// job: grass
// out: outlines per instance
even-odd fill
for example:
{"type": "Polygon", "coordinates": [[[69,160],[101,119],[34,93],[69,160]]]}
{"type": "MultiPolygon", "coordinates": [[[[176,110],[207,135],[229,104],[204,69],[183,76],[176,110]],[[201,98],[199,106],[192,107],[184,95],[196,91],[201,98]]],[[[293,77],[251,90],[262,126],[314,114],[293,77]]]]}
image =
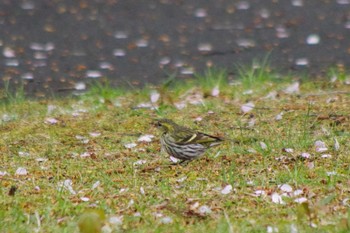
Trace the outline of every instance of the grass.
{"type": "MultiPolygon", "coordinates": [[[[0,108],[0,183],[0,232],[80,232],[110,232],[278,232],[346,232],[350,231],[349,198],[350,167],[349,144],[350,86],[345,84],[345,77],[342,73],[339,79],[330,81],[327,76],[322,80],[295,79],[279,77],[264,66],[239,71],[240,80],[232,82],[224,70],[209,70],[195,80],[180,84],[173,77],[160,87],[147,87],[140,91],[115,90],[107,84],[96,84],[87,94],[74,98],[38,101],[25,99],[22,91],[13,95],[6,89],[8,100],[0,108]],[[168,117],[185,126],[240,141],[236,143],[229,141],[219,147],[209,150],[206,156],[185,166],[171,166],[167,156],[160,152],[159,133],[150,123],[156,117],[168,117]],[[324,142],[328,151],[316,152],[315,141],[324,142]],[[138,142],[139,136],[148,134],[155,136],[151,142],[138,142]],[[241,108],[246,103],[255,103],[251,111],[244,113],[241,108]],[[159,99],[150,104],[150,93],[160,92],[159,99]],[[212,96],[214,87],[219,89],[219,95],[212,96]],[[21,174],[19,168],[26,168],[27,174],[21,174]],[[310,157],[301,157],[302,153],[308,153],[310,157]],[[300,86],[289,87],[299,81],[300,86]],[[136,147],[126,148],[134,142],[136,147]]],[[[337,72],[331,71],[331,76],[336,76],[337,72]]]]}

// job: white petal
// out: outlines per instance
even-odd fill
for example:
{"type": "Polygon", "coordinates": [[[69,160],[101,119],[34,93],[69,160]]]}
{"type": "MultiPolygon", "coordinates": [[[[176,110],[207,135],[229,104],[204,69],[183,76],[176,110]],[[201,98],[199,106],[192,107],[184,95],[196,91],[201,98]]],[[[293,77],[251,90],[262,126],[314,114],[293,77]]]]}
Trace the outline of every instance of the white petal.
{"type": "Polygon", "coordinates": [[[196,210],[199,206],[199,202],[196,201],[196,202],[190,205],[190,210],[196,210]]]}
{"type": "Polygon", "coordinates": [[[86,73],[86,77],[89,78],[98,78],[102,76],[102,73],[100,71],[94,70],[88,70],[86,73]]]}
{"type": "Polygon", "coordinates": [[[137,212],[132,215],[135,217],[141,217],[141,213],[139,212],[137,212]]]}
{"type": "Polygon", "coordinates": [[[121,188],[119,191],[119,193],[123,193],[129,190],[126,188],[121,188]]]}
{"type": "Polygon", "coordinates": [[[232,190],[232,185],[227,185],[221,190],[221,194],[225,195],[230,193],[232,190]]]}
{"type": "Polygon", "coordinates": [[[267,149],[267,145],[263,142],[259,142],[261,149],[266,150],[267,149]]]}
{"type": "Polygon", "coordinates": [[[267,226],[267,233],[274,233],[274,232],[278,233],[279,231],[277,227],[267,226]]]}
{"type": "Polygon", "coordinates": [[[18,155],[22,157],[27,157],[31,155],[27,152],[24,152],[20,151],[19,150],[18,155]]]}
{"type": "Polygon", "coordinates": [[[101,136],[101,133],[99,132],[91,132],[88,134],[92,137],[97,137],[101,136]]]}
{"type": "Polygon", "coordinates": [[[285,93],[289,94],[298,93],[299,91],[299,82],[296,82],[290,85],[285,89],[284,90],[285,93]]]}
{"type": "Polygon", "coordinates": [[[302,197],[295,199],[294,202],[299,203],[303,203],[308,201],[307,198],[303,197],[302,197]]]}
{"type": "Polygon", "coordinates": [[[63,190],[61,189],[65,189],[68,190],[71,194],[75,195],[76,193],[73,188],[72,185],[72,180],[68,179],[67,180],[63,180],[65,181],[59,183],[58,186],[58,190],[61,191],[63,190]]]}
{"type": "Polygon", "coordinates": [[[154,139],[154,135],[147,134],[145,135],[141,135],[138,139],[139,142],[151,142],[152,140],[153,137],[154,139]]]}
{"type": "Polygon", "coordinates": [[[187,178],[187,176],[185,176],[180,178],[176,181],[180,183],[181,183],[185,181],[187,178]]]}
{"type": "Polygon", "coordinates": [[[4,176],[9,174],[5,171],[0,171],[0,176],[4,176]]]}
{"type": "Polygon", "coordinates": [[[85,152],[79,155],[81,156],[79,157],[84,158],[89,157],[92,155],[88,152],[85,152]]]}
{"type": "Polygon", "coordinates": [[[284,151],[288,153],[293,153],[295,151],[291,148],[285,148],[284,151]]]}
{"type": "Polygon", "coordinates": [[[206,206],[208,205],[204,205],[200,207],[199,206],[198,212],[202,214],[210,214],[212,212],[210,208],[211,207],[206,206]]]}
{"type": "Polygon", "coordinates": [[[80,199],[85,202],[89,201],[91,199],[87,197],[81,197],[80,199]]]}
{"type": "Polygon", "coordinates": [[[27,175],[28,173],[26,169],[27,168],[20,167],[16,170],[15,174],[18,175],[27,175]]]}
{"type": "Polygon", "coordinates": [[[279,121],[283,119],[283,112],[279,113],[279,114],[275,116],[275,120],[278,121],[279,121]]]}
{"type": "Polygon", "coordinates": [[[15,52],[12,48],[8,47],[4,47],[3,50],[3,56],[8,58],[12,58],[16,56],[15,53],[15,52]]]}
{"type": "Polygon", "coordinates": [[[123,222],[123,216],[111,216],[108,221],[109,221],[110,224],[115,225],[121,225],[123,222]]]}
{"type": "Polygon", "coordinates": [[[176,158],[172,156],[169,157],[170,159],[173,163],[177,163],[181,161],[181,160],[176,158]]]}
{"type": "Polygon", "coordinates": [[[255,106],[254,103],[250,102],[249,102],[245,104],[244,103],[241,107],[241,111],[244,113],[247,113],[253,110],[255,106]]]}
{"type": "Polygon", "coordinates": [[[214,98],[215,97],[219,96],[220,92],[219,88],[220,87],[216,86],[212,89],[211,94],[214,98]]]}
{"type": "Polygon", "coordinates": [[[150,99],[151,103],[155,103],[159,100],[160,96],[160,95],[161,94],[156,91],[152,91],[150,95],[150,99]]]}
{"type": "Polygon", "coordinates": [[[203,120],[203,118],[202,117],[198,117],[194,119],[196,120],[195,121],[199,122],[203,120]]]}
{"type": "Polygon", "coordinates": [[[282,196],[277,193],[273,193],[271,196],[272,202],[278,204],[284,204],[283,199],[282,201],[282,196]]]}
{"type": "Polygon", "coordinates": [[[176,108],[180,110],[185,108],[187,106],[185,102],[179,102],[174,104],[176,108]]]}
{"type": "Polygon", "coordinates": [[[74,86],[75,90],[79,90],[77,91],[81,90],[85,90],[86,88],[86,84],[83,82],[76,82],[74,86]]]}
{"type": "Polygon", "coordinates": [[[297,191],[296,189],[293,193],[293,196],[297,196],[303,194],[303,190],[299,189],[297,191]]]}
{"type": "Polygon", "coordinates": [[[276,92],[278,91],[273,91],[269,93],[268,94],[268,95],[263,98],[268,99],[274,99],[272,100],[276,99],[278,93],[276,92]]]}
{"type": "Polygon", "coordinates": [[[172,218],[167,216],[168,217],[162,217],[164,218],[160,219],[161,223],[165,224],[169,224],[173,222],[172,218]]]}
{"type": "Polygon", "coordinates": [[[133,163],[134,166],[139,165],[145,164],[147,161],[148,160],[139,160],[133,163]]]}
{"type": "Polygon", "coordinates": [[[320,36],[316,34],[310,34],[307,38],[306,40],[307,44],[311,45],[315,45],[319,43],[320,41],[320,36]]]}
{"type": "Polygon", "coordinates": [[[267,193],[263,190],[256,190],[254,193],[255,196],[261,196],[266,194],[267,193]]]}
{"type": "Polygon", "coordinates": [[[314,143],[316,151],[317,152],[324,152],[328,150],[325,143],[323,142],[324,141],[318,140],[314,143]]]}
{"type": "Polygon", "coordinates": [[[129,144],[125,144],[124,147],[130,149],[135,147],[138,145],[135,143],[127,143],[129,144]]]}
{"type": "Polygon", "coordinates": [[[328,148],[322,147],[320,148],[316,148],[316,152],[324,152],[328,150],[328,148]]]}
{"type": "Polygon", "coordinates": [[[306,158],[306,159],[311,157],[312,156],[308,153],[304,152],[300,155],[302,158],[306,158]]]}
{"type": "Polygon", "coordinates": [[[145,192],[143,187],[140,187],[140,193],[143,195],[145,195],[145,192]]]}
{"type": "Polygon", "coordinates": [[[289,192],[288,193],[293,191],[293,188],[288,184],[284,184],[280,186],[280,189],[285,192],[289,192]]]}
{"type": "Polygon", "coordinates": [[[334,140],[334,150],[337,151],[340,149],[340,146],[338,141],[335,137],[334,140]]]}
{"type": "Polygon", "coordinates": [[[327,176],[333,176],[337,174],[335,171],[330,171],[332,172],[326,172],[327,176]]]}
{"type": "Polygon", "coordinates": [[[92,189],[96,189],[100,184],[100,181],[96,181],[92,186],[91,190],[92,189]]]}
{"type": "Polygon", "coordinates": [[[46,118],[45,121],[45,123],[49,124],[53,124],[51,125],[56,124],[58,123],[58,120],[54,118],[46,118]]]}
{"type": "Polygon", "coordinates": [[[249,89],[251,90],[247,90],[242,93],[244,95],[248,95],[253,94],[253,90],[249,89]]]}

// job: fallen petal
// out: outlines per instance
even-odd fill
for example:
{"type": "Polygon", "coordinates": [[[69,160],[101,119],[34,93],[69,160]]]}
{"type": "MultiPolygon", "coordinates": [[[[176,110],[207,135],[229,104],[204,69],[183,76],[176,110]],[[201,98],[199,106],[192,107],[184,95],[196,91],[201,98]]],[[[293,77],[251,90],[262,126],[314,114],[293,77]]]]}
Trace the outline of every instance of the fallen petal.
{"type": "Polygon", "coordinates": [[[172,218],[167,216],[168,217],[162,217],[164,218],[160,219],[160,222],[164,224],[169,224],[173,222],[172,218]]]}
{"type": "Polygon", "coordinates": [[[328,150],[325,143],[323,141],[317,140],[314,144],[316,152],[324,152],[328,150]]]}
{"type": "Polygon", "coordinates": [[[96,181],[92,186],[91,190],[92,188],[92,190],[97,188],[100,184],[100,181],[96,181]]]}
{"type": "Polygon", "coordinates": [[[135,147],[138,145],[135,143],[127,143],[129,144],[125,144],[124,147],[130,149],[135,147]]]}
{"type": "Polygon", "coordinates": [[[46,118],[45,121],[45,123],[53,125],[58,123],[58,120],[54,118],[46,118]]]}
{"type": "Polygon", "coordinates": [[[138,141],[141,142],[151,142],[152,140],[153,137],[154,139],[154,135],[148,134],[144,135],[143,135],[138,138],[138,141]]]}
{"type": "Polygon", "coordinates": [[[28,173],[26,169],[27,168],[20,167],[16,170],[15,174],[18,175],[27,175],[28,173]]]}
{"type": "Polygon", "coordinates": [[[86,158],[91,156],[92,155],[88,152],[85,152],[81,154],[80,155],[81,158],[86,158]]]}
{"type": "Polygon", "coordinates": [[[139,165],[145,164],[147,161],[148,160],[139,160],[133,163],[134,166],[139,165]]]}
{"type": "Polygon", "coordinates": [[[89,201],[91,199],[87,197],[81,197],[80,199],[85,202],[89,201]]]}
{"type": "Polygon", "coordinates": [[[307,159],[311,157],[311,155],[309,153],[303,152],[300,156],[303,158],[307,159]]]}
{"type": "Polygon", "coordinates": [[[122,225],[123,221],[123,216],[111,216],[108,221],[109,221],[110,224],[115,225],[122,225]]]}
{"type": "Polygon", "coordinates": [[[101,136],[101,133],[99,132],[91,132],[88,134],[92,137],[97,137],[101,136]]]}
{"type": "Polygon", "coordinates": [[[208,205],[204,205],[200,207],[199,206],[198,212],[204,215],[209,214],[212,212],[210,208],[211,207],[206,206],[208,205]]]}
{"type": "Polygon", "coordinates": [[[241,111],[244,113],[247,113],[253,110],[255,106],[254,103],[250,102],[249,102],[245,104],[244,103],[241,107],[241,111]]]}
{"type": "Polygon", "coordinates": [[[282,196],[277,193],[273,193],[271,196],[272,202],[278,204],[285,204],[283,200],[282,201],[282,196]]]}
{"type": "Polygon", "coordinates": [[[263,190],[256,190],[254,193],[255,196],[261,196],[266,194],[267,193],[263,190]]]}
{"type": "Polygon", "coordinates": [[[261,149],[266,150],[267,149],[267,145],[263,142],[259,142],[261,149]]]}
{"type": "Polygon", "coordinates": [[[337,174],[335,171],[330,171],[332,172],[326,172],[327,176],[333,176],[337,174]]]}
{"type": "Polygon", "coordinates": [[[150,99],[151,103],[155,103],[159,100],[160,96],[160,95],[161,94],[156,91],[152,91],[150,95],[150,99]]]}
{"type": "Polygon", "coordinates": [[[291,148],[284,148],[283,150],[288,153],[292,153],[295,151],[291,148]]]}
{"type": "Polygon", "coordinates": [[[169,157],[169,158],[173,163],[177,163],[181,161],[181,160],[176,158],[172,156],[169,157]]]}
{"type": "Polygon", "coordinates": [[[24,152],[20,151],[19,153],[18,151],[18,155],[22,157],[27,157],[31,155],[27,152],[24,152]]]}
{"type": "Polygon", "coordinates": [[[181,183],[185,181],[187,178],[187,176],[185,176],[177,180],[177,182],[181,183]]]}
{"type": "Polygon", "coordinates": [[[4,176],[9,174],[5,171],[0,171],[0,176],[4,176]]]}
{"type": "Polygon", "coordinates": [[[145,192],[143,187],[140,187],[140,193],[143,195],[145,195],[145,192]]]}
{"type": "Polygon", "coordinates": [[[285,93],[288,94],[298,93],[299,91],[299,82],[296,82],[290,85],[285,89],[284,90],[285,93]]]}
{"type": "Polygon", "coordinates": [[[302,197],[295,199],[294,202],[299,203],[303,203],[308,201],[307,198],[303,197],[302,197]]]}
{"type": "Polygon", "coordinates": [[[287,192],[288,192],[288,193],[293,191],[293,188],[288,184],[284,184],[279,187],[282,191],[287,192]]]}
{"type": "Polygon", "coordinates": [[[68,190],[71,194],[75,195],[76,193],[73,188],[72,185],[72,180],[68,179],[64,181],[59,183],[58,186],[58,190],[61,191],[64,189],[68,190]]]}
{"type": "Polygon", "coordinates": [[[279,113],[279,114],[275,116],[275,120],[278,121],[279,121],[283,119],[283,112],[279,113]]]}
{"type": "Polygon", "coordinates": [[[279,231],[277,227],[267,226],[267,233],[275,233],[273,232],[278,233],[279,231]]]}
{"type": "Polygon", "coordinates": [[[232,190],[232,185],[227,185],[221,190],[221,194],[225,195],[230,193],[232,190]]]}
{"type": "Polygon", "coordinates": [[[297,196],[303,194],[303,190],[299,189],[297,191],[296,189],[293,193],[293,196],[297,196]]]}
{"type": "Polygon", "coordinates": [[[334,140],[334,150],[337,151],[340,149],[340,146],[338,141],[335,137],[334,140]]]}
{"type": "Polygon", "coordinates": [[[215,97],[219,96],[220,92],[219,88],[220,87],[216,86],[212,89],[211,94],[211,96],[215,97]]]}

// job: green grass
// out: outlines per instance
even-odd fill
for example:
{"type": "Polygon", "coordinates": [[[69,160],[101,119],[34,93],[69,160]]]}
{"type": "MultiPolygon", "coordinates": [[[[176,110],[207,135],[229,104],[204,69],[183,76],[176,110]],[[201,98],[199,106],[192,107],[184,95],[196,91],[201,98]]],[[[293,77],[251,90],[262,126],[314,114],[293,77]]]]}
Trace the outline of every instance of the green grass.
{"type": "Polygon", "coordinates": [[[83,232],[98,232],[101,227],[106,232],[266,232],[268,227],[275,228],[280,232],[290,232],[292,228],[302,232],[348,232],[350,223],[349,206],[350,148],[349,143],[350,85],[344,84],[345,78],[330,81],[329,77],[319,80],[278,76],[269,70],[266,64],[248,69],[240,69],[239,80],[231,80],[226,71],[212,69],[197,77],[196,81],[179,82],[173,77],[158,87],[146,87],[142,90],[130,90],[114,89],[107,84],[98,83],[90,88],[90,92],[78,97],[40,101],[26,99],[22,88],[17,94],[9,91],[8,85],[4,91],[7,101],[0,107],[0,171],[8,173],[0,177],[0,232],[79,232],[79,225],[83,232]],[[204,132],[238,140],[238,144],[230,140],[220,146],[212,149],[203,157],[184,166],[171,166],[167,156],[160,152],[159,133],[150,123],[157,117],[171,118],[178,123],[204,132]],[[279,187],[286,183],[294,190],[302,190],[298,196],[286,195],[279,187]],[[323,141],[329,149],[325,152],[316,152],[314,143],[318,140],[323,141]],[[285,88],[299,80],[299,93],[285,93],[285,88]],[[151,134],[155,136],[151,142],[138,142],[139,135],[151,134]],[[255,105],[251,112],[242,113],[241,106],[251,101],[255,105]],[[159,100],[149,105],[150,92],[160,92],[159,100]],[[282,196],[283,204],[274,203],[271,198],[276,193],[282,196]],[[27,169],[27,175],[17,175],[16,170],[20,167],[27,169]],[[227,195],[220,193],[229,184],[233,189],[227,195]],[[71,179],[73,191],[61,185],[71,179]],[[220,91],[219,96],[212,96],[212,90],[217,86],[220,91]],[[306,198],[306,203],[300,204],[294,201],[301,197],[306,198]],[[135,148],[125,148],[129,143],[137,143],[135,148]],[[301,153],[309,153],[311,158],[301,158],[301,153]],[[260,196],[253,195],[259,190],[265,193],[260,196]],[[276,116],[282,113],[282,118],[277,121],[276,116]],[[335,138],[339,144],[338,150],[335,145],[335,138]],[[328,153],[331,158],[321,158],[328,153]]]}

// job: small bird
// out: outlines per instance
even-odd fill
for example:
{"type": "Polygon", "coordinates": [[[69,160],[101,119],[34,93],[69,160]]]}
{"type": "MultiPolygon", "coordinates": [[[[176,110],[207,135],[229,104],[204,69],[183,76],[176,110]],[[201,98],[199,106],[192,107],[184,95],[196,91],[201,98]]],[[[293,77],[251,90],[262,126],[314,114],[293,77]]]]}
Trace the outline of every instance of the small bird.
{"type": "Polygon", "coordinates": [[[156,126],[161,129],[162,134],[160,138],[161,145],[163,150],[166,151],[169,155],[181,160],[180,164],[181,163],[195,159],[200,157],[209,148],[218,145],[224,141],[222,138],[195,131],[186,127],[180,126],[171,120],[167,119],[160,119],[156,121],[156,126]]]}

